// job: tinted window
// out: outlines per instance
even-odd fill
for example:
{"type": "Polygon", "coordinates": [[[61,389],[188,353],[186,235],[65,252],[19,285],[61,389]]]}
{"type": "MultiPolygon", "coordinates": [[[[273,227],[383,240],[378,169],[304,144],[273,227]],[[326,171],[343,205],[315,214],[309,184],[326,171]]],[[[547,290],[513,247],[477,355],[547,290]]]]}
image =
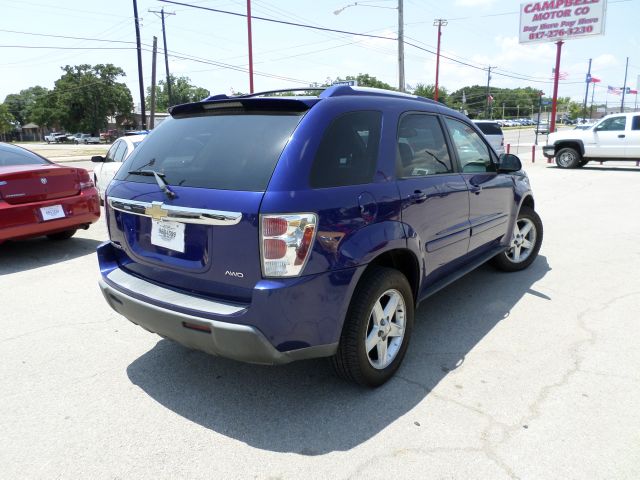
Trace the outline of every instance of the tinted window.
{"type": "Polygon", "coordinates": [[[486,135],[503,135],[502,131],[500,127],[497,123],[476,123],[476,126],[486,135]]]}
{"type": "Polygon", "coordinates": [[[27,165],[49,164],[48,161],[29,151],[16,147],[0,145],[0,166],[27,165]]]}
{"type": "Polygon", "coordinates": [[[440,123],[435,116],[423,114],[411,114],[401,117],[398,132],[397,159],[397,177],[403,178],[436,174],[451,173],[453,169],[440,123]]]}
{"type": "Polygon", "coordinates": [[[605,120],[598,125],[597,130],[600,131],[622,131],[625,129],[626,121],[626,117],[622,116],[618,117],[615,117],[605,120]]]}
{"type": "Polygon", "coordinates": [[[115,178],[121,180],[149,183],[155,183],[154,177],[130,176],[127,171],[144,168],[150,168],[165,174],[165,180],[171,185],[230,190],[263,191],[267,185],[283,149],[302,117],[298,114],[244,114],[219,114],[175,119],[171,118],[162,122],[129,157],[115,178]]]}
{"type": "Polygon", "coordinates": [[[124,141],[120,141],[120,144],[114,154],[113,159],[114,162],[122,162],[124,159],[126,155],[128,148],[127,143],[124,141]]]}
{"type": "Polygon", "coordinates": [[[120,141],[116,141],[109,149],[105,157],[106,162],[107,161],[113,161],[114,156],[121,142],[120,141]]]}
{"type": "Polygon", "coordinates": [[[348,113],[336,118],[325,132],[312,166],[310,178],[310,183],[313,188],[318,188],[370,183],[376,170],[381,127],[381,113],[372,111],[361,111],[348,113]]]}
{"type": "Polygon", "coordinates": [[[466,173],[479,172],[490,172],[497,171],[493,162],[492,162],[488,147],[477,133],[468,125],[460,121],[449,118],[444,118],[446,123],[454,146],[458,155],[462,171],[466,173]]]}
{"type": "Polygon", "coordinates": [[[640,116],[635,116],[633,117],[632,130],[640,130],[640,116]]]}

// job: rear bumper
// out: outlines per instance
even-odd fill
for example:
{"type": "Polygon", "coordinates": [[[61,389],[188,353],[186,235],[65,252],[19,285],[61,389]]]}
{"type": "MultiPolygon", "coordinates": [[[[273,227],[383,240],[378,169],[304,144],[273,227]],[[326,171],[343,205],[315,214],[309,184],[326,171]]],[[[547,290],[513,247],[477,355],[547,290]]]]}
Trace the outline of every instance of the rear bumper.
{"type": "Polygon", "coordinates": [[[542,147],[543,155],[548,158],[552,158],[555,157],[555,146],[553,145],[546,145],[542,147]]]}
{"type": "Polygon", "coordinates": [[[259,281],[255,286],[250,303],[236,304],[215,298],[198,296],[159,285],[129,273],[117,264],[118,251],[107,242],[97,249],[101,270],[100,288],[110,306],[133,323],[186,346],[212,354],[245,362],[263,364],[282,364],[297,360],[330,356],[336,352],[346,311],[356,283],[364,267],[281,281],[259,281]]]}
{"type": "Polygon", "coordinates": [[[38,202],[19,204],[10,204],[0,199],[0,242],[12,239],[20,239],[49,234],[82,227],[96,222],[100,217],[100,208],[98,192],[94,187],[83,191],[79,194],[74,196],[38,202]],[[65,217],[59,219],[44,221],[41,214],[40,208],[53,205],[61,205],[65,213],[65,217]]]}

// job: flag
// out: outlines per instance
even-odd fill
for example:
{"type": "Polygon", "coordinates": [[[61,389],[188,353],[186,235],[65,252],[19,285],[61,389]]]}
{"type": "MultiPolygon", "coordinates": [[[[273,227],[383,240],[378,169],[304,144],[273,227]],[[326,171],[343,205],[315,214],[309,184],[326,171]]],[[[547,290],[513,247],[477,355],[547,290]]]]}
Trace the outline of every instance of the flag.
{"type": "Polygon", "coordinates": [[[597,83],[601,82],[601,79],[591,76],[590,82],[593,83],[597,83]]]}
{"type": "Polygon", "coordinates": [[[628,93],[631,94],[636,95],[638,94],[638,90],[634,90],[630,89],[628,93]]]}
{"type": "Polygon", "coordinates": [[[487,99],[488,101],[488,103],[492,103],[494,101],[494,97],[490,95],[489,95],[487,99]]]}
{"type": "Polygon", "coordinates": [[[621,92],[621,88],[617,87],[608,86],[607,93],[610,93],[615,95],[619,95],[623,92],[621,92]]]}
{"type": "MultiPolygon", "coordinates": [[[[559,80],[565,80],[568,76],[568,74],[569,73],[560,71],[558,76],[559,80]]],[[[552,75],[551,80],[555,79],[555,68],[552,68],[552,75]]]]}
{"type": "Polygon", "coordinates": [[[466,96],[464,91],[463,89],[462,99],[462,103],[465,104],[466,104],[466,96]]]}

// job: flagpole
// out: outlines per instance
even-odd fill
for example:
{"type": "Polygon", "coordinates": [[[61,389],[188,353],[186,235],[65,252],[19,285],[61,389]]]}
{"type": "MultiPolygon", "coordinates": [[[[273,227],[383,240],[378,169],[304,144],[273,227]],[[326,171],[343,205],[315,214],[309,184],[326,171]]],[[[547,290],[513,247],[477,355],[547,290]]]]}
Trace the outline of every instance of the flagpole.
{"type": "Polygon", "coordinates": [[[595,82],[592,88],[592,92],[591,101],[589,119],[591,120],[593,117],[593,107],[594,97],[596,85],[595,82]]]}
{"type": "Polygon", "coordinates": [[[624,103],[626,90],[627,80],[628,67],[629,61],[629,57],[626,57],[626,64],[625,71],[624,84],[622,92],[621,107],[621,113],[624,113],[624,103]]]}
{"type": "Polygon", "coordinates": [[[551,120],[550,124],[549,133],[552,133],[556,131],[556,122],[557,104],[558,88],[560,69],[561,53],[563,41],[556,42],[557,49],[556,56],[555,71],[553,93],[551,115],[551,120]]]}
{"type": "Polygon", "coordinates": [[[591,70],[592,60],[590,57],[589,62],[588,71],[586,77],[586,89],[583,108],[583,120],[586,116],[586,113],[588,96],[589,88],[591,81],[591,70]]]}

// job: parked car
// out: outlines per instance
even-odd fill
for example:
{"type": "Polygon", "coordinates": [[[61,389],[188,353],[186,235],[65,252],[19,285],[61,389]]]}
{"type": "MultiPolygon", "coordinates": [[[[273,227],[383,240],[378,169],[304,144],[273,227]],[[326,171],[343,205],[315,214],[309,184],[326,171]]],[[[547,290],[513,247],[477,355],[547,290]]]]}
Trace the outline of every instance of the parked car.
{"type": "Polygon", "coordinates": [[[75,138],[74,141],[75,144],[96,144],[100,143],[100,137],[93,136],[89,134],[81,134],[80,136],[75,138]]]}
{"type": "Polygon", "coordinates": [[[173,106],[170,115],[126,160],[107,189],[106,217],[110,239],[98,247],[100,286],[109,305],[132,322],[189,347],[246,362],[278,364],[306,358],[330,357],[338,374],[363,385],[376,386],[388,380],[399,367],[409,343],[417,304],[480,264],[490,260],[506,272],[524,269],[535,260],[544,234],[528,180],[516,155],[497,156],[479,129],[468,118],[431,100],[389,91],[340,85],[326,88],[317,98],[253,95],[231,97],[216,95],[200,102],[173,106]]]}
{"type": "Polygon", "coordinates": [[[67,134],[65,133],[61,133],[51,132],[50,134],[45,136],[44,138],[45,140],[48,144],[53,143],[62,143],[66,140],[67,134]]]}
{"type": "Polygon", "coordinates": [[[640,160],[640,112],[608,115],[589,128],[565,130],[552,133],[547,137],[547,143],[543,148],[543,154],[548,158],[555,158],[556,165],[562,168],[575,168],[585,166],[589,161],[626,160],[636,161],[640,160]]]}
{"type": "Polygon", "coordinates": [[[58,165],[37,154],[20,147],[0,142],[0,243],[9,240],[26,238],[45,235],[54,240],[69,239],[80,228],[86,229],[99,219],[100,213],[98,194],[87,171],[83,169],[58,165]]]}
{"type": "Polygon", "coordinates": [[[548,122],[540,122],[536,124],[535,128],[535,132],[539,134],[548,134],[550,129],[549,124],[548,122]]]}
{"type": "Polygon", "coordinates": [[[78,142],[76,141],[86,134],[80,133],[76,133],[72,135],[67,135],[65,138],[65,142],[75,143],[77,144],[78,142]]]}
{"type": "Polygon", "coordinates": [[[131,136],[125,136],[116,140],[109,149],[105,156],[92,156],[91,161],[97,163],[93,171],[95,185],[99,192],[100,196],[100,203],[104,204],[104,194],[109,184],[122,164],[134,150],[146,137],[146,135],[135,135],[131,136]]]}
{"type": "Polygon", "coordinates": [[[484,135],[488,140],[490,144],[499,156],[505,152],[504,145],[504,135],[502,130],[500,126],[497,122],[488,120],[474,120],[474,122],[478,128],[482,131],[484,135]]]}

